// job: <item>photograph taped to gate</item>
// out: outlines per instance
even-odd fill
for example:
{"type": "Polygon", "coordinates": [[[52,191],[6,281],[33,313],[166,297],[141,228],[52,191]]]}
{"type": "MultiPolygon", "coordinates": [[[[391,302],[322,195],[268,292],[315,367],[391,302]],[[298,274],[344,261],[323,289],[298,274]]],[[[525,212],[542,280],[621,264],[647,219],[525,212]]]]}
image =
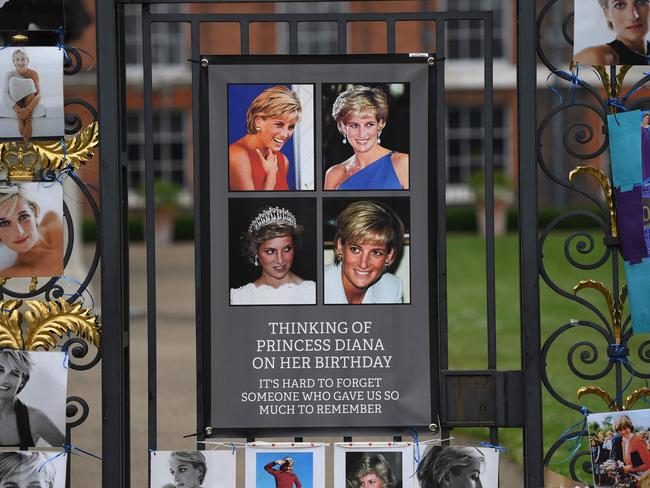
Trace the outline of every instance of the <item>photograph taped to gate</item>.
{"type": "Polygon", "coordinates": [[[236,456],[231,450],[225,451],[212,450],[198,451],[154,451],[150,453],[151,469],[151,481],[150,488],[231,488],[236,486],[236,456]]]}
{"type": "Polygon", "coordinates": [[[314,190],[314,84],[278,84],[228,84],[228,137],[229,191],[273,191],[314,190]]]}
{"type": "Polygon", "coordinates": [[[230,305],[241,305],[316,304],[316,200],[311,198],[253,199],[229,199],[230,265],[230,305]]]}
{"type": "Polygon", "coordinates": [[[63,53],[58,47],[8,47],[0,51],[0,88],[2,92],[2,102],[0,102],[0,139],[17,139],[28,140],[32,138],[59,138],[64,136],[63,53]]]}
{"type": "Polygon", "coordinates": [[[5,446],[38,447],[62,447],[65,439],[67,381],[68,369],[64,352],[32,352],[8,349],[1,349],[0,354],[0,409],[8,417],[13,415],[16,421],[0,427],[0,445],[5,446]]]}
{"type": "Polygon", "coordinates": [[[416,471],[416,485],[420,488],[499,488],[498,476],[499,452],[495,448],[460,446],[452,446],[430,445],[424,452],[416,471]]]}
{"type": "Polygon", "coordinates": [[[322,88],[323,155],[324,190],[409,190],[410,88],[409,83],[323,83],[322,88]]]}
{"type": "Polygon", "coordinates": [[[334,486],[350,488],[410,488],[412,484],[412,476],[414,471],[413,460],[413,447],[410,443],[364,442],[357,443],[345,443],[335,444],[334,451],[334,486]]]}
{"type": "Polygon", "coordinates": [[[55,181],[38,183],[26,182],[0,185],[0,277],[49,277],[63,274],[64,265],[63,210],[63,189],[61,184],[55,181]]]}
{"type": "Polygon", "coordinates": [[[649,41],[650,11],[650,3],[646,0],[575,0],[573,21],[574,25],[574,62],[584,65],[650,65],[650,45],[649,41]]]}
{"type": "Polygon", "coordinates": [[[636,486],[644,488],[650,485],[650,410],[630,410],[622,412],[607,412],[588,415],[587,419],[589,435],[589,450],[591,457],[594,480],[594,486],[603,488],[614,486],[636,486]]]}
{"type": "Polygon", "coordinates": [[[52,452],[2,451],[0,455],[0,487],[59,488],[66,488],[66,466],[68,454],[64,452],[56,453],[52,452]]]}
{"type": "Polygon", "coordinates": [[[372,197],[367,199],[351,198],[323,198],[324,268],[324,304],[410,304],[410,202],[408,197],[372,197]]]}
{"type": "Polygon", "coordinates": [[[283,487],[324,488],[325,482],[324,447],[319,446],[315,447],[307,446],[302,447],[300,443],[295,443],[293,449],[281,444],[276,448],[246,447],[246,463],[245,486],[253,488],[279,488],[283,487]]]}

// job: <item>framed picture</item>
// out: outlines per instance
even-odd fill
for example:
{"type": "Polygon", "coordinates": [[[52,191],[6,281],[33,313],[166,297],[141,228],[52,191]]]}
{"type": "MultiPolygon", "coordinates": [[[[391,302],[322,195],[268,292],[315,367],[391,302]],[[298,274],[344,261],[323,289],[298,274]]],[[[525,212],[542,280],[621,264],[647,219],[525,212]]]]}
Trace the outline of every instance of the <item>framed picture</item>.
{"type": "Polygon", "coordinates": [[[34,183],[30,182],[21,182],[0,185],[0,277],[40,277],[57,276],[63,274],[64,264],[63,195],[62,185],[55,181],[34,183]]]}
{"type": "Polygon", "coordinates": [[[274,443],[273,448],[269,444],[260,446],[254,443],[248,445],[246,449],[246,467],[245,484],[247,488],[276,488],[280,487],[325,488],[325,450],[323,446],[309,443],[274,443]]]}
{"type": "Polygon", "coordinates": [[[68,371],[64,352],[27,351],[8,349],[0,349],[0,400],[14,409],[16,425],[14,429],[4,429],[0,439],[0,446],[38,447],[63,447],[65,440],[67,377],[68,371]]]}
{"type": "Polygon", "coordinates": [[[2,101],[0,105],[0,139],[14,139],[29,140],[33,138],[60,138],[64,136],[63,51],[56,47],[10,47],[0,50],[0,88],[2,92],[2,101]]]}
{"type": "Polygon", "coordinates": [[[594,478],[594,486],[598,487],[621,486],[637,486],[640,481],[650,477],[650,409],[643,410],[633,410],[622,412],[611,412],[590,414],[587,418],[589,437],[589,451],[591,455],[592,471],[594,478]]]}
{"type": "Polygon", "coordinates": [[[1,451],[0,456],[0,486],[15,487],[33,487],[66,488],[66,477],[67,453],[62,452],[58,453],[30,451],[1,451]]]}
{"type": "Polygon", "coordinates": [[[207,450],[201,451],[188,451],[179,450],[175,451],[155,451],[150,454],[151,476],[150,488],[196,487],[225,488],[231,488],[236,486],[236,455],[230,451],[207,450]]]}
{"type": "Polygon", "coordinates": [[[603,65],[650,65],[650,47],[649,38],[650,6],[644,2],[618,2],[614,0],[601,0],[595,1],[575,0],[573,20],[574,28],[574,61],[579,64],[596,66],[603,65]]]}
{"type": "Polygon", "coordinates": [[[202,268],[197,328],[201,349],[198,355],[202,425],[212,425],[214,435],[246,434],[266,429],[308,432],[314,429],[385,430],[387,426],[428,426],[438,403],[435,304],[430,301],[436,271],[435,234],[435,152],[428,145],[433,139],[435,66],[424,58],[395,55],[353,56],[206,56],[199,89],[202,96],[199,133],[202,139],[197,194],[203,208],[197,246],[202,268]],[[260,185],[233,186],[232,145],[253,145],[259,163],[277,167],[280,163],[295,167],[297,177],[313,170],[313,184],[293,178],[283,188],[260,185]],[[368,168],[385,155],[382,164],[395,185],[370,185],[342,188],[325,182],[329,170],[351,158],[368,168]],[[337,235],[347,210],[358,224],[337,235]],[[347,98],[344,114],[330,115],[347,98]]]}
{"type": "Polygon", "coordinates": [[[377,442],[360,442],[358,443],[339,443],[334,445],[334,486],[351,486],[358,487],[391,486],[395,488],[412,488],[413,462],[413,446],[409,443],[377,442]]]}

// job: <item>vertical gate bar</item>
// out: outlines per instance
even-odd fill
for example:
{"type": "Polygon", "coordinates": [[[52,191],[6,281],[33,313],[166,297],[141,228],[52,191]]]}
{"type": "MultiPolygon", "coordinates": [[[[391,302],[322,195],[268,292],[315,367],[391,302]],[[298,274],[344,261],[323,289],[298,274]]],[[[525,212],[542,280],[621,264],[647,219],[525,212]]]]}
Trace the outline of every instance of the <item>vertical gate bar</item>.
{"type": "Polygon", "coordinates": [[[145,209],[146,215],[145,224],[146,260],[147,314],[148,405],[148,449],[157,450],[157,351],[156,342],[157,338],[156,323],[156,282],[155,227],[154,177],[153,154],[153,121],[151,33],[150,5],[143,3],[142,8],[143,83],[144,109],[144,130],[145,138],[144,149],[145,171],[145,209]]]}
{"type": "Polygon", "coordinates": [[[543,485],[543,438],[541,400],[541,346],[538,254],[537,223],[536,106],[536,32],[535,3],[528,0],[517,0],[517,118],[519,130],[518,149],[519,178],[518,183],[519,211],[519,233],[520,287],[521,355],[524,378],[525,414],[523,434],[525,486],[529,488],[538,488],[543,485]]]}
{"type": "Polygon", "coordinates": [[[298,46],[297,31],[298,23],[293,20],[289,22],[289,54],[298,54],[298,46]]]}
{"type": "Polygon", "coordinates": [[[347,21],[344,19],[340,19],[337,24],[338,28],[338,54],[347,54],[347,21]]]}
{"type": "Polygon", "coordinates": [[[246,17],[245,19],[241,19],[240,24],[240,36],[241,48],[240,50],[242,55],[246,55],[250,54],[250,29],[249,31],[250,25],[249,21],[246,17]]]}
{"type": "Polygon", "coordinates": [[[102,263],[110,264],[101,268],[102,342],[101,346],[102,360],[102,486],[106,488],[116,486],[128,488],[130,484],[129,358],[129,298],[126,172],[124,142],[125,129],[121,115],[125,106],[125,81],[123,33],[124,15],[124,6],[117,4],[115,0],[96,1],[97,43],[97,72],[99,124],[102,129],[99,158],[101,218],[99,222],[99,236],[102,247],[102,263]]]}
{"type": "MultiPolygon", "coordinates": [[[[497,348],[495,282],[495,244],[494,221],[494,152],[493,148],[494,126],[493,65],[494,58],[493,53],[493,13],[489,10],[484,21],[484,36],[483,40],[484,48],[484,122],[485,181],[486,209],[486,277],[487,311],[487,335],[488,369],[497,369],[497,348]]],[[[498,428],[490,427],[490,442],[494,445],[498,444],[498,428]]]]}
{"type": "Polygon", "coordinates": [[[496,350],[496,317],[495,294],[495,246],[494,223],[494,167],[493,140],[494,134],[493,125],[494,111],[493,88],[493,49],[492,45],[493,33],[493,23],[492,12],[487,12],[484,24],[484,127],[485,177],[486,213],[486,265],[487,319],[488,369],[496,369],[497,365],[496,350]]]}
{"type": "Polygon", "coordinates": [[[395,18],[391,18],[387,20],[387,53],[392,54],[396,52],[395,23],[395,18]]]}
{"type": "MultiPolygon", "coordinates": [[[[209,278],[210,271],[203,268],[202,256],[208,252],[209,242],[209,236],[203,232],[204,222],[209,220],[209,196],[202,191],[202,182],[208,179],[202,170],[205,166],[202,162],[202,138],[205,128],[201,127],[201,103],[202,95],[200,91],[201,62],[194,62],[192,66],[192,133],[194,180],[194,221],[195,243],[195,300],[196,322],[197,404],[197,441],[205,440],[205,420],[208,412],[209,392],[204,388],[210,375],[208,358],[203,355],[204,345],[209,342],[209,334],[205,327],[208,323],[210,298],[205,291],[209,288],[203,285],[209,278]]],[[[198,61],[201,55],[200,36],[200,23],[194,20],[191,25],[191,58],[198,61]]]]}

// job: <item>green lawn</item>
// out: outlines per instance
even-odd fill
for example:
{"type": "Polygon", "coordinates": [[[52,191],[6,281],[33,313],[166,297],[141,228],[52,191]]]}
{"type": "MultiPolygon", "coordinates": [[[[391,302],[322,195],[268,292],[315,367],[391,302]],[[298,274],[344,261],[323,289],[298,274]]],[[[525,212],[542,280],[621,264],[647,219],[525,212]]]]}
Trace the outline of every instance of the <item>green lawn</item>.
{"type": "MultiPolygon", "coordinates": [[[[483,238],[468,234],[450,234],[448,242],[449,368],[454,369],[481,369],[487,367],[486,303],[485,276],[485,242],[483,238]]],[[[593,396],[577,401],[576,392],[580,386],[597,385],[614,395],[614,373],[599,381],[581,379],[571,372],[567,359],[570,347],[581,341],[592,341],[597,348],[598,358],[590,364],[584,363],[579,356],[585,351],[592,353],[585,347],[579,348],[573,356],[576,367],[583,373],[592,374],[602,370],[607,363],[606,342],[601,335],[586,327],[575,327],[557,338],[547,357],[547,373],[554,388],[566,399],[597,412],[610,410],[601,399],[593,396]]],[[[499,370],[520,369],[520,341],[518,267],[518,237],[513,234],[496,239],[496,271],[497,347],[499,370]]],[[[568,234],[558,232],[548,238],[544,246],[544,263],[548,273],[558,286],[570,292],[579,280],[591,279],[604,282],[610,289],[612,268],[610,261],[596,270],[580,271],[569,264],[564,255],[564,245],[568,234]]],[[[599,323],[597,315],[585,307],[556,293],[547,286],[540,277],[542,337],[543,342],[557,329],[573,319],[587,320],[599,323]]],[[[565,429],[580,420],[580,413],[561,405],[543,388],[543,417],[545,449],[551,446],[565,429]]],[[[500,429],[500,444],[509,448],[509,456],[521,462],[522,435],[520,429],[500,429]]],[[[602,236],[593,235],[598,242],[590,254],[582,255],[574,251],[571,255],[582,263],[594,263],[603,255],[602,236]]],[[[603,297],[595,291],[585,290],[579,294],[598,307],[605,316],[609,317],[603,297]]],[[[637,369],[648,373],[650,366],[642,365],[636,351],[643,338],[634,337],[630,343],[631,360],[637,369]]],[[[554,458],[553,470],[568,474],[568,462],[560,463],[570,452],[561,448],[554,458]]],[[[469,434],[487,439],[487,429],[470,429],[469,434]]],[[[628,387],[624,396],[646,383],[637,380],[628,387]]],[[[640,402],[634,408],[644,408],[650,405],[640,402]]],[[[630,376],[624,372],[624,385],[630,376]]]]}

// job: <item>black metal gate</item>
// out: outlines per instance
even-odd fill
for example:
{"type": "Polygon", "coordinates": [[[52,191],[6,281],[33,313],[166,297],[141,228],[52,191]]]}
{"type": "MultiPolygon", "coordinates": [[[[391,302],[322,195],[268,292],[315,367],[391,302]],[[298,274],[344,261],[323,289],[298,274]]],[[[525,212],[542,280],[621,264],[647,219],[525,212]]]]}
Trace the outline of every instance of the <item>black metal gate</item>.
{"type": "MultiPolygon", "coordinates": [[[[198,261],[206,236],[201,235],[201,220],[207,196],[199,194],[199,104],[200,54],[200,28],[203,23],[235,23],[239,25],[241,55],[250,54],[250,25],[257,22],[288,22],[289,55],[299,53],[299,23],[336,23],[338,30],[338,54],[350,52],[347,25],[351,22],[381,22],[386,28],[385,53],[395,53],[398,39],[396,24],[401,21],[429,21],[435,23],[436,58],[445,60],[446,26],[449,21],[472,20],[482,24],[484,94],[482,108],[484,121],[487,227],[485,246],[487,305],[487,325],[485,340],[488,362],[487,369],[479,371],[449,371],[447,353],[448,331],[446,265],[446,208],[443,200],[437,209],[436,243],[438,256],[437,284],[439,351],[441,405],[432,405],[432,412],[439,412],[443,434],[456,427],[473,426],[490,427],[490,442],[497,444],[499,427],[523,427],[526,487],[542,487],[541,350],[539,306],[536,168],[536,131],[535,114],[536,62],[535,9],[532,1],[517,2],[517,77],[519,181],[519,218],[521,341],[522,367],[517,371],[498,371],[496,347],[495,266],[493,169],[494,151],[493,43],[494,21],[491,11],[444,12],[428,10],[430,3],[423,0],[419,13],[393,13],[381,11],[382,2],[354,2],[358,5],[375,4],[373,11],[327,14],[301,13],[287,2],[286,13],[153,13],[151,5],[182,3],[175,0],[102,0],[97,2],[100,125],[102,129],[101,152],[102,211],[101,234],[104,262],[102,281],[104,337],[103,368],[103,486],[129,486],[129,352],[127,214],[126,116],[124,37],[124,9],[127,4],[141,4],[144,76],[143,83],[144,102],[147,270],[148,375],[149,381],[148,448],[157,449],[156,301],[153,138],[152,25],[160,22],[189,23],[191,45],[192,133],[194,164],[194,207],[196,248],[197,322],[201,316],[199,296],[202,270],[198,261]],[[471,402],[457,402],[458,395],[471,395],[471,402]]],[[[445,64],[436,73],[436,134],[437,194],[445,195],[445,64]]],[[[276,2],[259,1],[269,7],[276,2]]],[[[211,2],[195,0],[196,5],[211,2]]],[[[231,5],[246,3],[236,0],[231,5]]]]}

